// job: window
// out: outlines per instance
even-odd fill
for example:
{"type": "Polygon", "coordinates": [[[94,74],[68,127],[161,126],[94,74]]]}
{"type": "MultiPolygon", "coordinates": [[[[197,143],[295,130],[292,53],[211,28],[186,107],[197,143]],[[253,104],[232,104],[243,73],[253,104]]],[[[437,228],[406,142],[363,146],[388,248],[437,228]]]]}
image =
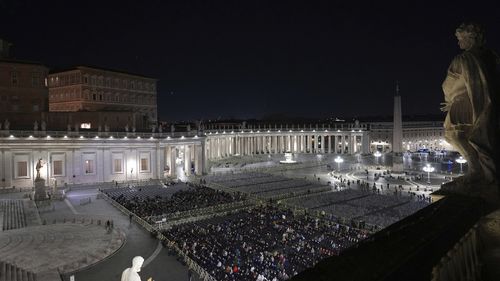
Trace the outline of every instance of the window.
{"type": "Polygon", "coordinates": [[[26,177],[28,177],[28,162],[26,161],[20,161],[18,162],[17,163],[17,178],[26,177]]]}
{"type": "Polygon", "coordinates": [[[92,98],[95,102],[97,98],[96,94],[95,93],[94,95],[93,93],[92,98]]]}
{"type": "Polygon", "coordinates": [[[18,85],[18,72],[16,71],[12,71],[11,74],[11,80],[12,86],[14,86],[18,85]]]}
{"type": "Polygon", "coordinates": [[[54,160],[53,163],[53,175],[56,176],[62,176],[63,174],[63,161],[61,160],[54,160]]]}
{"type": "Polygon", "coordinates": [[[88,77],[86,76],[84,76],[84,83],[87,84],[88,84],[88,77]]]}
{"type": "Polygon", "coordinates": [[[140,171],[142,172],[149,171],[149,159],[147,158],[141,158],[140,163],[140,171]]]}
{"type": "Polygon", "coordinates": [[[113,168],[114,173],[121,173],[123,172],[122,167],[122,160],[120,159],[114,159],[113,168]]]}
{"type": "Polygon", "coordinates": [[[34,72],[32,74],[32,85],[33,87],[37,87],[40,86],[40,73],[34,72]]]}
{"type": "Polygon", "coordinates": [[[81,129],[91,129],[91,123],[81,123],[80,126],[81,129]]]}
{"type": "Polygon", "coordinates": [[[84,166],[85,170],[85,174],[93,174],[94,172],[94,161],[92,160],[85,160],[85,164],[84,166]]]}

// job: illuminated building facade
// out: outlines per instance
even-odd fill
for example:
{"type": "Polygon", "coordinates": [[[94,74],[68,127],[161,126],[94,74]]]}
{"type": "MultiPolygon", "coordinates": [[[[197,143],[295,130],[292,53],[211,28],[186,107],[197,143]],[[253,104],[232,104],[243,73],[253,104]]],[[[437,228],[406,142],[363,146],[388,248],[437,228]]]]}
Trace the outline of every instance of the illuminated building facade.
{"type": "Polygon", "coordinates": [[[128,127],[137,129],[146,128],[157,124],[157,94],[156,79],[134,74],[85,66],[78,66],[71,69],[51,73],[48,78],[49,96],[49,111],[54,112],[108,112],[110,121],[107,116],[100,120],[90,120],[92,114],[85,118],[77,114],[70,114],[72,119],[78,119],[78,123],[89,123],[92,130],[99,126],[103,127],[112,123],[120,123],[116,127],[128,127]],[[134,115],[121,120],[112,114],[114,112],[127,112],[134,115]]]}

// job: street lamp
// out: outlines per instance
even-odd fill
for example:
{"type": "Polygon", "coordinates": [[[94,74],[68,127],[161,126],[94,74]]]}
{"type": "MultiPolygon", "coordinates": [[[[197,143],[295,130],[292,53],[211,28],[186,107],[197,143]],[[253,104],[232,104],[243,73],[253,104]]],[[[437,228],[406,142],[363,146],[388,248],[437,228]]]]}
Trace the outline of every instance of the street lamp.
{"type": "Polygon", "coordinates": [[[380,153],[381,152],[377,150],[373,155],[376,157],[377,161],[376,162],[378,166],[379,164],[379,158],[383,155],[380,153]]]}
{"type": "Polygon", "coordinates": [[[343,158],[342,158],[339,156],[338,156],[333,160],[337,163],[338,167],[338,172],[340,172],[340,164],[344,161],[343,158]]]}
{"type": "Polygon", "coordinates": [[[461,155],[459,158],[455,160],[456,162],[460,164],[460,174],[464,173],[463,172],[463,169],[462,168],[463,164],[467,162],[466,158],[465,160],[461,155]]]}
{"type": "Polygon", "coordinates": [[[433,167],[429,164],[427,164],[423,169],[424,171],[428,173],[428,179],[427,183],[430,184],[430,173],[434,171],[435,170],[434,167],[433,167]]]}

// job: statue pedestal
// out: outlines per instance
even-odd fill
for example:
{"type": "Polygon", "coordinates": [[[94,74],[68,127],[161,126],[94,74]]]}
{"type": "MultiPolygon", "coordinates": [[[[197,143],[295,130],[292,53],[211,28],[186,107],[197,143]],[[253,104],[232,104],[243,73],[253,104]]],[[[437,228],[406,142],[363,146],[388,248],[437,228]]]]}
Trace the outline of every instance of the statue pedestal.
{"type": "Polygon", "coordinates": [[[45,180],[40,178],[39,178],[35,180],[35,187],[34,200],[36,201],[40,201],[47,200],[48,198],[46,193],[45,180]]]}
{"type": "Polygon", "coordinates": [[[401,153],[393,153],[392,159],[393,163],[392,162],[392,167],[391,171],[395,174],[400,174],[398,175],[404,174],[404,172],[403,157],[401,153]]]}

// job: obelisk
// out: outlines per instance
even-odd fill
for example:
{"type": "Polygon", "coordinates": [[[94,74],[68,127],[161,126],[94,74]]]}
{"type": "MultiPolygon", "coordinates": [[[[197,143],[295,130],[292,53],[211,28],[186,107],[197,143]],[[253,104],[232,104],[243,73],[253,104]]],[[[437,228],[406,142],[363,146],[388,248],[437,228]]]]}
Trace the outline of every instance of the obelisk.
{"type": "Polygon", "coordinates": [[[401,101],[401,97],[399,93],[399,83],[397,83],[396,88],[396,94],[394,97],[394,105],[393,126],[393,130],[392,153],[392,157],[393,161],[392,170],[393,173],[403,173],[403,160],[402,137],[402,124],[401,101]]]}

